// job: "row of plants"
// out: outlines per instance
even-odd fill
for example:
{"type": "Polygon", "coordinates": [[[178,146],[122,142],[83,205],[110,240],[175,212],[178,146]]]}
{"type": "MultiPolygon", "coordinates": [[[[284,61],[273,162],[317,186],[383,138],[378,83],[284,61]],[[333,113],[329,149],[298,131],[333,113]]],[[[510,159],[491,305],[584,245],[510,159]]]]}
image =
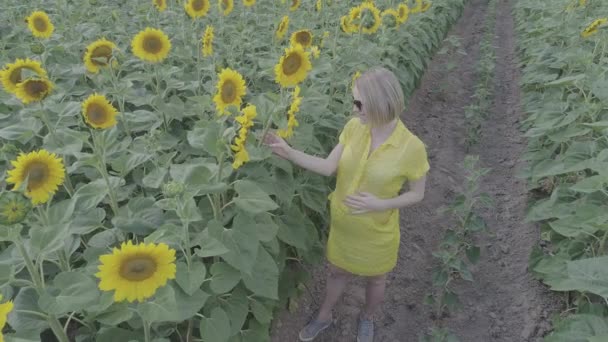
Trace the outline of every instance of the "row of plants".
{"type": "MultiPolygon", "coordinates": [[[[492,205],[491,197],[479,190],[484,178],[491,170],[479,166],[479,156],[467,155],[462,164],[465,180],[459,193],[451,203],[439,210],[439,214],[447,214],[452,224],[446,231],[437,250],[433,252],[437,265],[433,272],[432,283],[434,290],[425,297],[425,303],[433,308],[434,319],[439,319],[449,312],[453,313],[462,307],[455,289],[459,280],[474,282],[471,268],[480,260],[481,248],[475,243],[481,233],[487,232],[487,228],[483,219],[477,212],[492,205]]],[[[452,334],[445,328],[433,327],[429,335],[424,336],[420,340],[426,342],[447,342],[458,341],[457,337],[452,334]]]]}
{"type": "Polygon", "coordinates": [[[569,0],[546,2],[523,0],[516,3],[516,13],[520,57],[523,70],[521,83],[523,95],[523,107],[527,115],[524,124],[528,145],[524,158],[529,166],[520,175],[527,180],[534,198],[526,219],[541,226],[541,244],[532,251],[529,267],[535,275],[553,290],[564,293],[565,309],[554,317],[554,331],[544,338],[547,342],[608,341],[608,252],[606,244],[608,237],[608,194],[606,187],[608,180],[608,63],[608,3],[603,1],[569,0]]]}
{"type": "Polygon", "coordinates": [[[206,0],[168,1],[59,1],[55,3],[9,0],[0,15],[0,54],[2,90],[0,94],[0,168],[3,190],[0,199],[0,336],[9,341],[71,341],[268,341],[273,312],[285,307],[308,276],[299,265],[322,259],[322,228],[327,224],[326,199],[332,183],[271,156],[260,140],[268,130],[276,130],[297,148],[324,156],[335,143],[339,131],[350,115],[352,78],[374,65],[384,65],[399,74],[406,96],[412,93],[429,59],[463,8],[464,0],[364,2],[360,4],[325,0],[315,2],[260,0],[210,2],[206,0]]]}
{"type": "MultiPolygon", "coordinates": [[[[491,199],[487,194],[479,192],[484,177],[492,170],[479,166],[479,155],[466,155],[462,165],[465,179],[462,190],[449,205],[439,210],[439,214],[448,214],[449,220],[454,223],[446,230],[437,250],[433,252],[436,263],[432,280],[433,290],[425,298],[425,303],[433,308],[434,319],[441,319],[445,314],[453,313],[462,307],[455,289],[461,279],[470,282],[474,281],[471,269],[480,259],[481,249],[476,243],[480,235],[487,232],[487,226],[478,212],[493,205],[491,199]]],[[[487,118],[493,102],[493,92],[491,88],[494,81],[495,51],[494,46],[497,1],[489,0],[487,7],[484,36],[480,44],[480,55],[476,69],[477,82],[471,104],[465,108],[465,116],[466,130],[465,144],[468,149],[479,143],[483,121],[487,118]]],[[[433,326],[428,334],[421,336],[420,342],[455,342],[460,340],[445,327],[433,326]]],[[[452,39],[448,48],[454,53],[458,52],[461,43],[452,39]]]]}
{"type": "Polygon", "coordinates": [[[482,124],[487,119],[493,103],[494,93],[494,73],[496,62],[496,54],[494,45],[496,33],[496,0],[491,0],[488,5],[485,27],[485,33],[480,44],[480,57],[477,63],[476,72],[477,82],[475,86],[475,91],[472,97],[473,102],[465,108],[466,135],[465,144],[468,148],[478,144],[480,140],[482,132],[482,124]]]}

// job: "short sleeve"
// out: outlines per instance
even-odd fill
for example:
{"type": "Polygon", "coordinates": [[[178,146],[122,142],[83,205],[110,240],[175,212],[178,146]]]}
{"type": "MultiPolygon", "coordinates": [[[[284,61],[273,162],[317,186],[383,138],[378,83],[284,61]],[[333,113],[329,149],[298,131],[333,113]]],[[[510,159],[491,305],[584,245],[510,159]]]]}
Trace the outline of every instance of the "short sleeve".
{"type": "Polygon", "coordinates": [[[356,123],[357,118],[353,118],[347,122],[339,136],[339,143],[343,145],[345,145],[349,140],[352,135],[353,130],[356,123]]]}
{"type": "Polygon", "coordinates": [[[430,167],[427,156],[426,148],[424,144],[421,140],[416,137],[413,137],[414,141],[409,142],[405,157],[406,161],[404,166],[405,170],[405,174],[409,182],[417,180],[421,178],[429,171],[430,167]]]}

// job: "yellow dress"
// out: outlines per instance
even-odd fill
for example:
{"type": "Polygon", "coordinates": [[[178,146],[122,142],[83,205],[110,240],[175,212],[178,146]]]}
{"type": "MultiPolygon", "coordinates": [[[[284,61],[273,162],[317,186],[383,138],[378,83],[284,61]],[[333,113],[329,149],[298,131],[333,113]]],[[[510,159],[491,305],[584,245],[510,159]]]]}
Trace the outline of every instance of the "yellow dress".
{"type": "Polygon", "coordinates": [[[350,208],[343,203],[346,196],[359,192],[369,192],[380,198],[392,198],[398,196],[404,182],[416,180],[425,175],[429,168],[425,146],[422,141],[408,130],[400,120],[388,139],[368,156],[371,142],[370,127],[362,124],[357,117],[347,123],[339,137],[339,141],[344,147],[337,171],[336,190],[330,194],[330,229],[327,247],[327,258],[332,264],[351,273],[364,276],[382,275],[392,270],[396,264],[400,237],[398,209],[362,214],[350,214],[350,208]]]}

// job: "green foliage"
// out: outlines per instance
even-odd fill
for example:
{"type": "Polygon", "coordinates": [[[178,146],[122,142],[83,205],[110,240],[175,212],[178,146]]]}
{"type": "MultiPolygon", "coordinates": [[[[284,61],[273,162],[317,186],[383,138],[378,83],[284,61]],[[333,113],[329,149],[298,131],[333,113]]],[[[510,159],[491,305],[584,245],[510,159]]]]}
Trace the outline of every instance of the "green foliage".
{"type": "Polygon", "coordinates": [[[607,101],[606,54],[608,31],[603,27],[587,39],[580,34],[591,22],[608,14],[608,4],[600,1],[587,1],[585,5],[575,1],[558,1],[550,3],[524,0],[517,3],[516,12],[520,59],[523,69],[521,84],[523,92],[522,99],[527,118],[523,123],[529,143],[524,158],[529,166],[519,175],[527,180],[530,188],[537,195],[528,212],[527,219],[532,222],[539,222],[544,246],[535,248],[530,257],[530,270],[554,290],[568,292],[570,311],[575,314],[555,323],[555,332],[546,337],[545,341],[606,341],[606,301],[608,297],[608,284],[605,279],[606,243],[608,229],[606,180],[607,175],[608,142],[606,138],[607,101]]]}

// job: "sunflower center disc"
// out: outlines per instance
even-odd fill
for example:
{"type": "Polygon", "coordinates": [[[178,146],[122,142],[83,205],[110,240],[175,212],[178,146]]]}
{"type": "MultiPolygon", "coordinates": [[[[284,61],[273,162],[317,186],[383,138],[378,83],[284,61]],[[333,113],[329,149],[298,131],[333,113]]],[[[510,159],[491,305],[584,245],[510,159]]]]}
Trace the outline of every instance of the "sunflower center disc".
{"type": "Polygon", "coordinates": [[[87,111],[87,116],[90,121],[95,124],[100,125],[106,122],[106,114],[104,108],[96,104],[90,104],[87,111]]]}
{"type": "Polygon", "coordinates": [[[228,81],[223,84],[222,89],[222,98],[223,102],[227,103],[231,103],[235,100],[236,96],[236,91],[235,86],[232,81],[228,81]]]}
{"type": "Polygon", "coordinates": [[[283,70],[284,74],[288,75],[292,75],[296,73],[299,69],[300,68],[302,63],[301,58],[298,54],[293,53],[291,54],[285,58],[283,65],[283,70]]]}
{"type": "Polygon", "coordinates": [[[311,37],[309,33],[307,32],[301,32],[296,35],[296,41],[304,46],[308,46],[309,45],[311,41],[311,37]]]}
{"type": "Polygon", "coordinates": [[[155,260],[147,256],[135,256],[123,262],[120,269],[120,276],[128,280],[135,281],[141,281],[149,278],[156,272],[157,266],[155,260]]]}
{"type": "Polygon", "coordinates": [[[48,168],[46,164],[38,162],[35,162],[27,167],[26,171],[28,178],[28,190],[33,190],[37,188],[44,183],[48,176],[48,168]]]}
{"type": "Polygon", "coordinates": [[[26,90],[27,94],[33,97],[38,98],[42,96],[47,90],[47,87],[45,83],[41,81],[31,81],[26,84],[26,90]]]}
{"type": "Polygon", "coordinates": [[[205,0],[194,0],[192,3],[192,8],[196,11],[200,11],[204,9],[205,0]]]}
{"type": "Polygon", "coordinates": [[[144,44],[144,49],[146,52],[155,54],[161,51],[162,47],[162,43],[158,37],[150,36],[149,36],[144,39],[143,46],[144,44]]]}
{"type": "Polygon", "coordinates": [[[107,65],[109,61],[112,56],[112,48],[108,46],[98,46],[92,53],[92,60],[93,64],[98,65],[107,65]],[[101,60],[105,57],[105,61],[101,60]]]}
{"type": "Polygon", "coordinates": [[[47,30],[47,25],[46,21],[43,18],[37,17],[33,19],[33,25],[37,31],[39,31],[43,32],[47,30]]]}

